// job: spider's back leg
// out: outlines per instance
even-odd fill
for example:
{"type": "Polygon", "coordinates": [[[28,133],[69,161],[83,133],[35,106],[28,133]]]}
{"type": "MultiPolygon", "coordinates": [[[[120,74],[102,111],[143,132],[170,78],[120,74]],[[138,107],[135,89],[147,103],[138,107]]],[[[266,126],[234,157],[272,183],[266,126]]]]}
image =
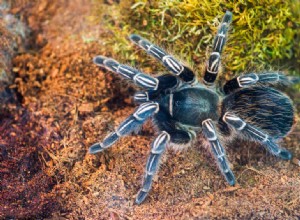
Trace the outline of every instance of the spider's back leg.
{"type": "Polygon", "coordinates": [[[253,87],[259,85],[273,85],[277,84],[282,85],[290,85],[295,83],[299,83],[300,79],[299,77],[286,76],[284,73],[278,72],[268,72],[259,74],[254,73],[250,73],[236,77],[226,82],[224,86],[223,87],[223,92],[226,94],[232,93],[238,89],[243,88],[253,87]]]}
{"type": "Polygon", "coordinates": [[[292,154],[287,150],[278,146],[275,142],[272,137],[271,137],[260,129],[246,122],[234,114],[227,112],[223,117],[223,121],[232,127],[238,132],[246,136],[250,139],[260,142],[267,150],[276,156],[286,160],[290,160],[292,158],[292,154]]]}

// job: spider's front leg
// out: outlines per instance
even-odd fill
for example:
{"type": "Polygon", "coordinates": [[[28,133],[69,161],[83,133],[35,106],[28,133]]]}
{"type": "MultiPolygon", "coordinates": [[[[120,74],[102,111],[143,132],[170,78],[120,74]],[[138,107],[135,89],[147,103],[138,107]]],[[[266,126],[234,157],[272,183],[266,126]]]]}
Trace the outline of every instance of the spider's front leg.
{"type": "Polygon", "coordinates": [[[148,119],[152,116],[159,111],[159,104],[155,102],[147,102],[142,104],[141,104],[134,113],[130,116],[123,122],[121,124],[116,130],[117,131],[113,132],[106,137],[103,141],[103,142],[93,144],[88,151],[92,154],[94,154],[102,151],[108,148],[114,144],[120,137],[125,136],[131,133],[136,130],[148,119]]]}
{"type": "Polygon", "coordinates": [[[221,54],[224,46],[226,42],[226,36],[228,31],[229,25],[232,19],[232,13],[228,11],[226,11],[219,28],[213,44],[213,51],[210,56],[207,65],[206,70],[204,76],[204,81],[203,79],[204,84],[208,85],[212,85],[215,81],[217,77],[219,69],[221,57],[221,54]]]}
{"type": "Polygon", "coordinates": [[[103,67],[120,75],[124,78],[132,81],[137,85],[145,89],[150,90],[157,90],[159,86],[159,82],[157,78],[148,75],[143,73],[136,69],[129,66],[118,63],[116,60],[102,56],[95,56],[93,60],[96,65],[102,67],[103,67]]]}
{"type": "Polygon", "coordinates": [[[161,48],[153,44],[147,40],[138,35],[134,34],[133,33],[130,37],[131,41],[144,50],[150,55],[157,59],[159,61],[169,70],[174,74],[179,77],[184,81],[191,84],[195,83],[198,80],[192,70],[182,64],[178,61],[172,56],[166,52],[161,48]]]}
{"type": "Polygon", "coordinates": [[[230,185],[234,185],[235,183],[235,178],[233,173],[230,168],[225,152],[225,150],[221,144],[217,136],[216,130],[211,119],[206,120],[202,122],[203,131],[204,135],[209,142],[211,146],[212,152],[222,173],[225,177],[227,181],[230,185]]]}

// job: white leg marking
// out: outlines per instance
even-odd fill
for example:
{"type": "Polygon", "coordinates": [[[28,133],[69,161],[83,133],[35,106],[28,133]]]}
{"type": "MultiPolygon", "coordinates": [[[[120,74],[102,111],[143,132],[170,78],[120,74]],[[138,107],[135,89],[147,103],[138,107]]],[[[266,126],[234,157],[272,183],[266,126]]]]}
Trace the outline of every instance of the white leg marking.
{"type": "Polygon", "coordinates": [[[250,132],[253,134],[258,137],[262,139],[262,142],[266,142],[268,139],[268,135],[263,133],[255,128],[251,126],[248,127],[250,128],[246,130],[250,132]]]}
{"type": "Polygon", "coordinates": [[[217,140],[217,138],[213,124],[211,123],[211,119],[208,119],[204,121],[203,120],[202,125],[206,125],[205,126],[209,131],[211,135],[214,135],[211,137],[207,137],[208,140],[211,141],[217,140]]]}
{"type": "MultiPolygon", "coordinates": [[[[218,37],[218,41],[216,43],[216,47],[213,49],[217,50],[216,49],[219,49],[219,48],[217,48],[217,46],[221,46],[225,43],[223,43],[224,39],[223,37],[218,37]],[[221,43],[219,43],[220,40],[221,43]]],[[[222,36],[222,34],[221,34],[217,36],[222,36]]],[[[220,51],[221,49],[220,47],[220,49],[220,51]]]]}
{"type": "Polygon", "coordinates": [[[146,87],[150,88],[154,90],[157,90],[159,82],[159,80],[158,79],[153,77],[149,78],[146,78],[144,74],[140,73],[138,74],[136,74],[133,78],[133,80],[136,84],[139,83],[143,86],[146,87]]]}
{"type": "MultiPolygon", "coordinates": [[[[157,155],[155,155],[154,158],[153,156],[151,161],[149,161],[149,167],[148,168],[150,169],[152,166],[157,155]]],[[[149,170],[147,171],[149,175],[153,175],[155,173],[151,172],[149,171],[151,170],[149,170]]]]}
{"type": "Polygon", "coordinates": [[[133,115],[136,119],[140,121],[145,119],[143,118],[141,118],[140,115],[141,115],[148,111],[151,112],[152,110],[156,110],[153,112],[156,113],[159,111],[159,104],[155,102],[151,102],[149,103],[145,103],[141,104],[133,115]]]}
{"type": "MultiPolygon", "coordinates": [[[[115,72],[117,72],[117,70],[120,64],[115,60],[110,58],[108,58],[103,61],[103,65],[105,68],[109,70],[111,70],[115,72]],[[118,67],[113,66],[112,68],[108,67],[106,63],[110,61],[115,62],[115,63],[117,66],[118,67]]],[[[102,66],[102,65],[98,65],[101,66],[102,66]]]]}
{"type": "Polygon", "coordinates": [[[133,78],[131,76],[136,74],[136,73],[126,68],[131,68],[123,65],[119,65],[116,72],[120,74],[125,77],[129,78],[129,79],[133,78]],[[129,74],[129,75],[123,73],[125,72],[129,74]]]}
{"type": "Polygon", "coordinates": [[[184,68],[181,64],[174,60],[174,59],[171,55],[167,55],[163,57],[162,60],[164,62],[166,62],[167,66],[171,68],[176,75],[180,75],[181,73],[184,69],[184,68]]]}
{"type": "Polygon", "coordinates": [[[171,93],[169,97],[169,112],[172,117],[173,115],[173,93],[171,93]]]}
{"type": "Polygon", "coordinates": [[[123,126],[121,127],[119,127],[116,132],[116,133],[119,137],[123,135],[119,134],[122,133],[123,130],[127,128],[127,126],[133,123],[134,121],[134,119],[129,120],[126,124],[121,125],[123,126]]]}
{"type": "Polygon", "coordinates": [[[207,68],[207,70],[211,73],[215,73],[215,74],[219,71],[213,71],[214,67],[215,68],[218,70],[218,65],[220,58],[220,54],[217,52],[213,52],[212,54],[211,52],[211,56],[216,54],[217,56],[218,54],[218,58],[214,60],[211,66],[207,66],[211,68],[207,68]]]}
{"type": "Polygon", "coordinates": [[[247,86],[255,84],[259,79],[258,75],[257,74],[253,74],[255,75],[255,79],[254,79],[250,77],[241,76],[237,77],[237,81],[239,85],[240,88],[247,87],[247,86]]]}
{"type": "Polygon", "coordinates": [[[149,97],[148,92],[144,92],[142,93],[138,93],[134,95],[134,99],[138,101],[138,100],[149,101],[149,97]]]}
{"type": "MultiPolygon", "coordinates": [[[[108,145],[106,146],[102,144],[104,143],[100,144],[102,143],[99,143],[101,147],[105,149],[109,147],[115,143],[118,139],[115,140],[108,145]]],[[[118,137],[120,137],[117,132],[112,132],[114,133],[111,133],[107,136],[106,136],[104,140],[108,138],[115,133],[116,133],[118,137]]]]}
{"type": "Polygon", "coordinates": [[[109,147],[104,147],[102,143],[100,142],[97,143],[100,145],[100,148],[104,149],[109,147]]]}
{"type": "Polygon", "coordinates": [[[239,127],[235,127],[235,129],[237,129],[239,131],[243,130],[245,128],[246,124],[246,122],[245,122],[240,118],[229,112],[226,112],[223,117],[223,121],[224,121],[229,124],[231,124],[230,121],[227,120],[238,121],[239,121],[243,124],[239,127]]]}
{"type": "Polygon", "coordinates": [[[167,132],[163,131],[155,140],[153,144],[153,149],[155,153],[156,148],[161,145],[164,141],[167,142],[169,142],[170,138],[170,136],[167,132]]]}
{"type": "Polygon", "coordinates": [[[155,45],[152,44],[148,47],[147,52],[152,53],[157,57],[159,57],[159,58],[164,55],[165,55],[165,53],[157,48],[155,45]],[[161,54],[163,55],[160,55],[161,54]]]}
{"type": "Polygon", "coordinates": [[[225,36],[224,32],[222,32],[218,34],[216,35],[222,37],[220,38],[225,38],[225,36]]]}
{"type": "Polygon", "coordinates": [[[156,46],[155,45],[151,45],[150,49],[152,53],[156,53],[155,54],[159,56],[157,57],[161,57],[166,55],[166,53],[162,50],[156,46]],[[157,54],[159,53],[162,55],[157,54]],[[154,52],[155,51],[157,52],[154,52]]]}

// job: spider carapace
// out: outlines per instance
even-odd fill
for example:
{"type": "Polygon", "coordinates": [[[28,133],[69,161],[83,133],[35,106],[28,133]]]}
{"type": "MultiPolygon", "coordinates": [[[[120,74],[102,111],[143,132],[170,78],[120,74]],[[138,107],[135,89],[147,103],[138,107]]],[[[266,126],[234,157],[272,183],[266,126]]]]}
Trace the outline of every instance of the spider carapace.
{"type": "Polygon", "coordinates": [[[274,85],[294,83],[292,79],[279,72],[249,73],[236,77],[228,81],[220,88],[215,83],[219,70],[222,51],[226,41],[228,29],[232,19],[232,13],[227,11],[224,16],[216,34],[211,53],[207,62],[203,78],[199,83],[193,71],[162,49],[136,34],[130,36],[130,40],[164,65],[170,73],[155,77],[145,74],[138,70],[126,65],[121,64],[112,59],[97,55],[94,59],[95,64],[114,72],[131,81],[143,89],[134,95],[134,100],[140,104],[133,114],[128,117],[116,130],[108,135],[102,142],[96,143],[90,147],[90,153],[98,153],[110,147],[121,137],[129,134],[138,129],[148,119],[152,119],[158,131],[158,135],[152,143],[149,157],[146,164],[144,180],[136,199],[136,204],[143,202],[151,188],[153,178],[159,167],[160,160],[167,146],[173,144],[185,146],[195,139],[200,132],[209,144],[211,152],[221,172],[230,185],[235,185],[235,178],[228,162],[224,146],[229,145],[230,141],[239,138],[259,143],[274,155],[286,160],[292,159],[291,153],[278,145],[278,141],[288,134],[294,124],[294,111],[292,103],[289,97],[274,88],[274,85]]]}
{"type": "Polygon", "coordinates": [[[219,119],[218,110],[219,96],[215,92],[203,87],[194,87],[182,88],[177,91],[173,91],[169,94],[166,95],[158,101],[162,111],[174,120],[180,123],[187,125],[198,127],[202,124],[202,122],[208,118],[215,120],[219,119]]]}

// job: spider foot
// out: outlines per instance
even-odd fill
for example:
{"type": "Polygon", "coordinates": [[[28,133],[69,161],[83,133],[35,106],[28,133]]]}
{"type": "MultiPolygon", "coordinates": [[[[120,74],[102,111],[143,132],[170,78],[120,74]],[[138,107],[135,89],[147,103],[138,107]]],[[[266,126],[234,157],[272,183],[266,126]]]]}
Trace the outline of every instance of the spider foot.
{"type": "Polygon", "coordinates": [[[140,190],[137,195],[136,200],[135,199],[136,204],[140,205],[145,199],[147,196],[148,194],[149,193],[142,190],[140,190]]]}
{"type": "Polygon", "coordinates": [[[229,166],[229,164],[227,160],[228,159],[224,157],[225,155],[222,157],[218,157],[218,161],[219,167],[221,171],[225,177],[227,181],[231,186],[235,184],[235,177],[229,166]]]}
{"type": "Polygon", "coordinates": [[[224,175],[226,179],[230,186],[231,184],[231,186],[235,185],[235,177],[232,171],[230,170],[226,173],[224,173],[224,175]]]}
{"type": "Polygon", "coordinates": [[[103,146],[102,148],[100,143],[96,143],[94,144],[89,148],[89,152],[90,154],[94,154],[100,152],[102,152],[104,150],[103,146]]]}
{"type": "Polygon", "coordinates": [[[280,158],[284,160],[289,160],[293,157],[292,156],[291,152],[286,149],[282,148],[281,148],[271,140],[269,138],[265,143],[266,148],[272,153],[280,158]]]}
{"type": "Polygon", "coordinates": [[[292,153],[289,151],[285,149],[281,149],[281,151],[278,155],[281,159],[286,160],[291,160],[292,158],[292,153]]]}
{"type": "Polygon", "coordinates": [[[106,137],[102,143],[96,143],[92,145],[89,149],[89,153],[94,154],[100,152],[101,152],[109,147],[115,143],[119,138],[118,134],[115,132],[110,133],[107,137],[106,137]]]}

